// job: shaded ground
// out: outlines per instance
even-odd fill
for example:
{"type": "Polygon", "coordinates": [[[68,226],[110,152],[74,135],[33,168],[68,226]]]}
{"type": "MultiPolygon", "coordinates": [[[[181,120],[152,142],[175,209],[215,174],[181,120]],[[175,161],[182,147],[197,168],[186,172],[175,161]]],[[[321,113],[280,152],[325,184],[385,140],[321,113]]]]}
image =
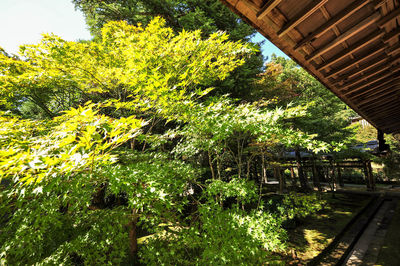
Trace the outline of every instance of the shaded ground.
{"type": "Polygon", "coordinates": [[[331,243],[335,237],[358,212],[370,201],[370,197],[366,195],[362,195],[336,194],[336,198],[332,198],[332,195],[324,192],[323,197],[328,203],[325,209],[299,222],[296,228],[288,230],[289,238],[288,253],[283,256],[287,264],[297,265],[300,264],[305,264],[315,257],[331,243]]]}
{"type": "Polygon", "coordinates": [[[385,237],[384,242],[379,253],[378,258],[376,265],[390,266],[395,265],[400,265],[400,204],[398,204],[394,216],[389,225],[389,227],[385,237]]]}

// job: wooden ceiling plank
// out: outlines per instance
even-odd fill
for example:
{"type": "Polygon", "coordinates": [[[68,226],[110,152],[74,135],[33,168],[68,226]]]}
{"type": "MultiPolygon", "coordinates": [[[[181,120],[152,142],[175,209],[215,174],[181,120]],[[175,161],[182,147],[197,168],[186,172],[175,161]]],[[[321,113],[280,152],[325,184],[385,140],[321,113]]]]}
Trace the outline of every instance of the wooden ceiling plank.
{"type": "Polygon", "coordinates": [[[286,34],[295,27],[305,20],[322,6],[329,0],[314,0],[306,6],[304,10],[303,10],[292,19],[287,22],[278,33],[277,33],[280,38],[286,34]]]}
{"type": "Polygon", "coordinates": [[[384,100],[380,100],[378,104],[377,102],[377,105],[369,106],[369,108],[367,109],[363,109],[364,111],[368,116],[368,117],[373,119],[378,117],[382,117],[386,115],[387,112],[390,112],[389,113],[393,111],[393,108],[400,108],[399,101],[400,100],[396,99],[388,101],[387,99],[382,99],[384,100]]]}
{"type": "Polygon", "coordinates": [[[374,3],[374,8],[377,9],[378,9],[382,6],[388,1],[390,0],[375,0],[374,3]]]}
{"type": "Polygon", "coordinates": [[[386,43],[392,40],[392,39],[397,37],[400,36],[400,28],[396,28],[398,29],[393,30],[385,35],[383,38],[384,43],[386,43]]]}
{"type": "Polygon", "coordinates": [[[386,52],[388,55],[391,55],[397,52],[398,51],[400,51],[400,42],[397,43],[397,44],[387,49],[386,52]]]}
{"type": "Polygon", "coordinates": [[[316,68],[317,71],[320,71],[336,63],[350,54],[355,52],[363,48],[372,42],[380,38],[384,33],[384,31],[380,30],[378,30],[352,45],[348,48],[329,59],[327,61],[316,68]]]}
{"type": "Polygon", "coordinates": [[[371,1],[359,0],[352,3],[340,12],[335,16],[322,25],[317,29],[313,32],[308,35],[302,40],[295,45],[294,50],[298,49],[304,45],[311,42],[316,38],[317,38],[322,35],[326,32],[330,30],[335,26],[350,16],[369,3],[371,1]]]}
{"type": "MultiPolygon", "coordinates": [[[[384,71],[386,72],[385,74],[381,74],[369,80],[364,82],[363,84],[352,87],[348,89],[347,90],[344,94],[346,96],[352,93],[359,91],[368,86],[372,84],[373,84],[376,86],[381,85],[376,83],[383,79],[387,77],[393,77],[394,75],[394,73],[392,71],[388,70],[384,71]]],[[[343,89],[346,90],[346,88],[343,89]]],[[[397,72],[396,74],[398,74],[397,72]]]]}
{"type": "Polygon", "coordinates": [[[371,102],[379,100],[385,97],[388,97],[390,94],[395,93],[398,91],[398,85],[391,85],[385,90],[375,94],[367,99],[358,103],[357,106],[359,106],[361,108],[366,105],[367,105],[371,102]]]}
{"type": "Polygon", "coordinates": [[[400,132],[400,129],[399,124],[400,122],[396,122],[394,123],[393,123],[389,126],[385,126],[381,128],[383,129],[385,133],[391,134],[395,134],[400,132]]]}
{"type": "Polygon", "coordinates": [[[350,73],[343,78],[343,80],[345,80],[354,75],[367,70],[369,71],[361,76],[355,78],[351,80],[346,81],[342,86],[342,88],[348,87],[361,81],[364,80],[389,68],[394,64],[400,61],[400,55],[397,56],[392,58],[384,57],[377,58],[376,62],[371,62],[363,69],[361,69],[355,73],[350,73]],[[381,61],[385,61],[388,60],[384,65],[379,65],[383,62],[381,61]],[[375,67],[374,69],[370,70],[371,68],[375,67]],[[378,65],[380,67],[376,67],[378,65]]]}
{"type": "Polygon", "coordinates": [[[359,65],[359,67],[340,76],[335,80],[333,84],[336,84],[340,82],[348,80],[355,75],[359,74],[362,72],[364,72],[374,67],[380,63],[384,61],[388,60],[388,58],[383,56],[379,57],[377,57],[372,60],[365,63],[361,65],[359,65]]]}
{"type": "Polygon", "coordinates": [[[400,122],[399,118],[400,106],[396,103],[391,104],[393,105],[388,106],[383,109],[378,110],[369,116],[376,120],[380,121],[380,126],[382,126],[390,124],[397,124],[397,122],[400,122]]]}
{"type": "MultiPolygon", "coordinates": [[[[385,85],[378,87],[373,91],[366,96],[365,95],[363,100],[358,100],[356,103],[357,106],[362,106],[369,103],[370,102],[375,100],[376,98],[386,94],[394,89],[396,89],[399,84],[400,86],[400,81],[396,80],[385,85]]],[[[358,98],[354,98],[353,100],[355,100],[360,97],[356,97],[358,98]]]]}
{"type": "Polygon", "coordinates": [[[307,61],[312,60],[326,52],[332,49],[336,46],[345,41],[349,39],[363,30],[375,22],[381,17],[379,13],[377,12],[376,12],[371,15],[368,15],[367,17],[345,32],[332,41],[331,41],[324,46],[318,49],[312,53],[308,56],[305,57],[307,61]]]}
{"type": "MultiPolygon", "coordinates": [[[[385,97],[387,98],[382,98],[378,100],[376,100],[368,105],[361,109],[367,112],[376,111],[380,109],[385,106],[390,106],[393,104],[397,104],[398,102],[398,98],[396,97],[389,97],[391,98],[385,97]]],[[[396,93],[397,92],[393,93],[396,94],[396,93]]]]}
{"type": "Polygon", "coordinates": [[[393,20],[400,16],[400,8],[397,8],[385,16],[377,23],[380,28],[382,28],[393,20]]]}
{"type": "Polygon", "coordinates": [[[343,72],[356,65],[357,65],[384,50],[388,47],[387,45],[381,46],[383,45],[378,45],[374,50],[365,55],[356,57],[355,59],[335,69],[328,73],[323,77],[328,78],[329,78],[343,72]]]}
{"type": "Polygon", "coordinates": [[[342,89],[347,88],[348,88],[368,79],[390,68],[390,65],[384,64],[382,67],[382,64],[377,67],[367,72],[366,73],[351,80],[349,80],[342,85],[341,86],[342,89]]]}
{"type": "MultiPolygon", "coordinates": [[[[240,2],[242,2],[250,9],[254,12],[256,13],[259,12],[260,9],[256,4],[249,0],[240,0],[242,1],[238,1],[236,4],[236,5],[240,2]]],[[[236,6],[235,7],[236,9],[236,6]]]]}
{"type": "Polygon", "coordinates": [[[283,0],[268,0],[263,6],[259,12],[257,14],[257,19],[261,19],[263,18],[272,11],[275,7],[279,5],[279,3],[283,0]]]}
{"type": "Polygon", "coordinates": [[[356,99],[365,95],[379,88],[392,82],[397,82],[400,77],[392,77],[390,76],[380,81],[381,82],[377,85],[374,84],[374,85],[367,88],[361,91],[357,91],[349,95],[348,96],[349,99],[356,99]]]}

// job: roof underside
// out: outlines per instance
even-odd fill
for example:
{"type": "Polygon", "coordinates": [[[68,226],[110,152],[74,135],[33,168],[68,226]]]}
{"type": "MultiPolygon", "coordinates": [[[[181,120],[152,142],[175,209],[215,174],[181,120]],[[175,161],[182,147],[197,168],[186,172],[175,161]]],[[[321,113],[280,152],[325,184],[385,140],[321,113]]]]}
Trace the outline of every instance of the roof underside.
{"type": "Polygon", "coordinates": [[[377,128],[386,133],[400,133],[400,4],[398,0],[228,0],[220,0],[254,27],[263,35],[312,74],[353,109],[377,128]]]}

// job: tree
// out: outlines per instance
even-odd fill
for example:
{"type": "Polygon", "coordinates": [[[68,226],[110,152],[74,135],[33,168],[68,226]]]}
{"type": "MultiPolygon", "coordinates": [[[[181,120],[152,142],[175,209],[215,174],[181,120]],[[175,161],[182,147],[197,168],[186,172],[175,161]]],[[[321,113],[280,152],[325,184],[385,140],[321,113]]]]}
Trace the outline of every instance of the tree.
{"type": "Polygon", "coordinates": [[[140,130],[147,123],[134,115],[146,111],[171,120],[186,121],[191,107],[196,106],[195,100],[208,92],[202,88],[216,79],[224,79],[228,72],[244,62],[243,57],[252,50],[240,43],[228,42],[226,34],[216,33],[202,41],[200,31],[176,34],[159,19],[155,19],[145,28],[131,26],[122,22],[110,22],[102,29],[102,41],[89,43],[67,42],[54,35],[45,35],[38,45],[25,46],[21,48],[25,61],[1,56],[2,71],[0,77],[2,103],[7,106],[19,103],[14,101],[15,96],[28,97],[56,79],[58,85],[49,87],[55,95],[72,84],[82,97],[93,101],[77,108],[73,108],[54,118],[40,121],[24,120],[3,111],[1,118],[0,176],[13,181],[13,186],[2,194],[1,201],[7,224],[2,230],[1,255],[8,263],[75,263],[100,264],[106,262],[121,263],[127,256],[127,243],[130,243],[131,255],[135,255],[137,248],[136,226],[140,222],[141,226],[156,229],[158,224],[173,222],[185,203],[182,196],[190,182],[195,176],[196,170],[185,162],[173,160],[166,154],[145,152],[138,154],[131,151],[124,157],[122,145],[132,139],[140,140],[146,137],[140,130]]]}
{"type": "MultiPolygon", "coordinates": [[[[90,30],[94,36],[100,36],[100,31],[103,25],[109,21],[114,21],[123,20],[132,25],[147,25],[154,17],[159,16],[165,19],[167,26],[172,28],[175,32],[179,32],[183,30],[201,30],[203,38],[211,34],[222,31],[228,33],[231,41],[242,41],[252,45],[255,49],[260,50],[260,45],[249,42],[251,37],[256,33],[255,29],[243,21],[218,0],[120,0],[116,1],[84,0],[73,0],[74,5],[83,12],[90,30]]],[[[259,52],[246,58],[246,63],[234,70],[229,77],[223,80],[216,81],[212,86],[216,88],[213,93],[220,95],[229,94],[234,98],[238,98],[248,100],[248,91],[252,89],[251,85],[263,68],[263,55],[259,52]]]]}

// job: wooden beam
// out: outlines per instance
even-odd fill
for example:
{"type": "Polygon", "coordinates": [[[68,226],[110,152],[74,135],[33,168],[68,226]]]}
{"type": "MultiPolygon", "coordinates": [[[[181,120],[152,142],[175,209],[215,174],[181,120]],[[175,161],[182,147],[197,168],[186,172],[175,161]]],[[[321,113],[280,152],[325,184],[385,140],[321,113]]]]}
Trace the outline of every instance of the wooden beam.
{"type": "Polygon", "coordinates": [[[384,113],[379,113],[378,111],[382,112],[385,108],[390,109],[393,107],[400,107],[400,105],[398,105],[398,100],[396,97],[392,97],[389,99],[381,99],[378,101],[374,102],[374,103],[369,105],[362,109],[370,118],[375,118],[378,116],[382,115],[384,113]],[[374,112],[371,114],[369,113],[374,112]]]}
{"type": "Polygon", "coordinates": [[[369,104],[370,102],[377,101],[383,98],[383,97],[387,97],[392,93],[396,93],[396,90],[397,92],[399,88],[398,85],[395,85],[391,84],[391,86],[389,86],[384,90],[374,94],[375,95],[371,96],[364,100],[358,103],[357,106],[359,106],[361,108],[364,106],[369,104]]]}
{"type": "Polygon", "coordinates": [[[378,30],[352,45],[348,48],[339,53],[326,61],[326,62],[322,64],[316,68],[317,71],[321,71],[321,70],[331,66],[332,64],[336,63],[345,57],[363,48],[368,45],[372,42],[380,38],[384,33],[384,31],[380,30],[378,30]]]}
{"type": "Polygon", "coordinates": [[[364,19],[360,22],[345,32],[343,33],[335,39],[331,41],[324,46],[320,48],[319,48],[309,55],[304,58],[307,60],[312,60],[324,53],[330,50],[341,43],[349,39],[372,24],[380,18],[380,13],[376,12],[371,15],[369,15],[364,19]]]}
{"type": "Polygon", "coordinates": [[[347,70],[352,67],[357,65],[371,57],[372,57],[381,52],[387,48],[387,45],[381,46],[383,45],[378,45],[374,50],[370,51],[366,54],[364,54],[361,56],[359,56],[350,61],[331,71],[324,76],[325,78],[329,78],[342,72],[347,70]]]}
{"type": "Polygon", "coordinates": [[[377,9],[378,9],[385,4],[388,0],[375,0],[374,3],[374,8],[377,9]]]}
{"type": "Polygon", "coordinates": [[[362,0],[358,0],[353,2],[335,16],[322,25],[317,29],[295,45],[294,50],[298,49],[304,45],[311,42],[315,39],[322,35],[326,32],[330,30],[335,26],[350,16],[369,3],[371,1],[362,0]]]}
{"type": "Polygon", "coordinates": [[[400,123],[398,122],[394,122],[396,123],[393,123],[389,126],[383,127],[382,130],[386,133],[399,133],[400,131],[400,123]]]}
{"type": "MultiPolygon", "coordinates": [[[[238,1],[235,6],[234,8],[236,9],[236,5],[240,2],[242,2],[250,9],[256,13],[259,12],[260,8],[254,3],[252,1],[246,0],[240,0],[242,1],[238,1]]],[[[227,4],[226,1],[225,3],[227,4]]]]}
{"type": "Polygon", "coordinates": [[[398,29],[392,30],[392,31],[387,33],[383,38],[384,43],[386,43],[392,40],[392,39],[397,37],[400,36],[400,28],[396,28],[398,29]]]}
{"type": "Polygon", "coordinates": [[[389,13],[385,16],[377,23],[380,28],[382,28],[387,24],[396,18],[400,16],[400,8],[394,8],[396,9],[389,13]]]}
{"type": "Polygon", "coordinates": [[[257,14],[257,19],[261,19],[263,18],[273,10],[282,0],[268,0],[266,4],[264,4],[264,5],[261,9],[257,14]]]}
{"type": "Polygon", "coordinates": [[[356,99],[352,99],[357,101],[355,101],[356,105],[361,107],[362,106],[370,102],[375,100],[376,98],[382,96],[380,95],[385,95],[389,92],[393,90],[392,89],[399,85],[400,85],[400,80],[393,80],[387,84],[376,88],[376,89],[363,97],[360,100],[356,100],[358,97],[356,99]]]}
{"type": "Polygon", "coordinates": [[[390,76],[386,78],[380,81],[381,82],[377,85],[373,84],[375,85],[369,87],[365,89],[360,92],[360,91],[355,92],[347,96],[352,99],[361,97],[366,94],[371,92],[382,86],[389,84],[391,82],[396,82],[400,77],[394,77],[390,76]]]}
{"type": "Polygon", "coordinates": [[[375,68],[364,73],[364,74],[357,77],[353,79],[345,81],[344,84],[341,85],[341,89],[348,88],[368,79],[374,76],[379,74],[384,71],[385,71],[391,67],[390,65],[386,64],[381,64],[375,68]]]}
{"type": "Polygon", "coordinates": [[[384,74],[380,74],[373,78],[367,81],[364,81],[362,84],[348,88],[347,87],[341,88],[340,87],[341,91],[345,91],[345,93],[343,94],[347,95],[354,92],[359,91],[368,86],[372,84],[380,85],[375,83],[379,81],[381,81],[380,80],[390,76],[392,76],[393,72],[389,70],[386,70],[384,74]]]}
{"type": "Polygon", "coordinates": [[[380,63],[384,61],[388,60],[388,57],[382,56],[381,57],[377,57],[372,60],[365,63],[361,65],[357,68],[344,74],[339,76],[333,83],[334,85],[340,82],[343,82],[348,80],[355,75],[359,74],[368,70],[374,67],[380,63]]]}
{"type": "Polygon", "coordinates": [[[393,46],[388,48],[385,52],[389,55],[391,55],[397,52],[398,51],[400,51],[400,42],[397,43],[393,46]]]}
{"type": "Polygon", "coordinates": [[[354,93],[361,90],[366,87],[370,85],[371,85],[371,87],[380,85],[379,81],[387,77],[398,77],[395,74],[397,74],[398,75],[400,73],[396,73],[394,74],[393,71],[387,70],[386,70],[384,74],[377,75],[377,76],[369,80],[364,82],[363,84],[352,87],[348,89],[347,88],[345,93],[344,91],[344,94],[347,98],[347,95],[354,93]]]}
{"type": "Polygon", "coordinates": [[[314,0],[306,6],[304,10],[303,10],[299,13],[292,19],[287,22],[278,33],[277,33],[280,38],[291,30],[305,20],[322,6],[329,0],[314,0]]]}
{"type": "MultiPolygon", "coordinates": [[[[342,80],[346,80],[344,84],[343,83],[342,88],[345,88],[350,86],[368,78],[385,70],[389,68],[394,64],[400,61],[400,55],[397,56],[392,58],[387,57],[383,57],[375,59],[374,61],[370,62],[367,64],[363,65],[363,68],[358,69],[357,71],[353,71],[344,76],[342,80]],[[360,76],[353,79],[349,80],[349,78],[357,74],[362,73],[360,72],[364,72],[363,75],[360,76]],[[384,61],[388,61],[383,64],[384,65],[380,64],[384,61]],[[366,70],[370,71],[365,72],[366,70]],[[368,69],[370,69],[375,68],[371,70],[368,69]]],[[[333,84],[337,84],[339,82],[337,82],[333,84]]]]}

